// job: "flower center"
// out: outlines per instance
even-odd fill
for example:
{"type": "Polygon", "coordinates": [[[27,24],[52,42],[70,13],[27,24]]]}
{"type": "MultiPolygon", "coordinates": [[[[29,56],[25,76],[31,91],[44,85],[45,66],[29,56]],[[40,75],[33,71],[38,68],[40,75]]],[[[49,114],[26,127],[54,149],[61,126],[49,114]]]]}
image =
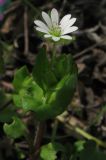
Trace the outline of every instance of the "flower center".
{"type": "Polygon", "coordinates": [[[54,36],[59,37],[61,34],[61,27],[60,27],[57,25],[53,25],[50,29],[49,33],[54,36]]]}

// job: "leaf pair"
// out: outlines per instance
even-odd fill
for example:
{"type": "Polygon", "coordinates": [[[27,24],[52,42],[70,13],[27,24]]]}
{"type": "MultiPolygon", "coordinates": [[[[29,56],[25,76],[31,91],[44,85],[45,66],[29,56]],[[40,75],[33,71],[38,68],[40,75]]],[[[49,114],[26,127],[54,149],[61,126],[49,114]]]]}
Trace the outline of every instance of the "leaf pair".
{"type": "Polygon", "coordinates": [[[53,118],[58,115],[62,113],[66,108],[73,96],[76,87],[77,79],[77,70],[72,58],[70,55],[63,55],[59,57],[55,57],[54,61],[53,62],[49,60],[46,54],[45,49],[41,49],[36,59],[32,75],[29,75],[29,74],[26,67],[23,67],[16,72],[13,83],[16,92],[13,96],[14,101],[16,105],[16,106],[21,108],[25,111],[33,111],[36,113],[36,117],[40,120],[44,120],[46,119],[53,118]]]}

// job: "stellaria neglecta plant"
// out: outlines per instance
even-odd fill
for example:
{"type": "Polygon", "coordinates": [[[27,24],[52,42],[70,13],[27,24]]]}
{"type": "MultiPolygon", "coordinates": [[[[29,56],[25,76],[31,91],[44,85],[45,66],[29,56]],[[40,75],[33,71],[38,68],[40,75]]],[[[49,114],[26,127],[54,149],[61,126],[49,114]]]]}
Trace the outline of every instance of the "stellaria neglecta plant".
{"type": "Polygon", "coordinates": [[[70,40],[73,38],[67,34],[74,32],[79,28],[76,26],[71,26],[75,23],[76,19],[77,18],[71,18],[71,14],[69,14],[65,15],[59,22],[59,15],[58,11],[54,8],[51,10],[51,14],[50,16],[45,12],[43,10],[42,15],[43,19],[45,22],[45,23],[40,20],[35,20],[34,23],[36,24],[36,28],[35,26],[36,30],[37,30],[44,33],[44,37],[47,38],[52,38],[53,41],[59,41],[62,37],[62,39],[66,39],[70,40]]]}

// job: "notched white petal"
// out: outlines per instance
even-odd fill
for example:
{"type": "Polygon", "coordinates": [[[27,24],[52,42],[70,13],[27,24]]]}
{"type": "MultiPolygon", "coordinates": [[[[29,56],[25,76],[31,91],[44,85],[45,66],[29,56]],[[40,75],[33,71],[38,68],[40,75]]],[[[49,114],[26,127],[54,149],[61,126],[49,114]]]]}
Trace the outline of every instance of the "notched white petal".
{"type": "Polygon", "coordinates": [[[65,30],[69,23],[69,21],[64,22],[66,23],[60,24],[60,26],[63,32],[65,30]]]}
{"type": "Polygon", "coordinates": [[[52,25],[52,22],[49,16],[46,12],[43,11],[42,14],[42,16],[44,20],[48,26],[49,27],[53,26],[52,25]]]}
{"type": "Polygon", "coordinates": [[[61,19],[60,24],[63,24],[67,22],[67,20],[68,22],[71,17],[71,14],[68,14],[66,15],[61,19]]]}
{"type": "Polygon", "coordinates": [[[69,20],[67,27],[69,27],[73,25],[75,23],[76,19],[77,18],[73,18],[69,20]]]}
{"type": "Polygon", "coordinates": [[[42,28],[38,27],[34,28],[39,31],[44,33],[48,33],[48,31],[42,28]]]}
{"type": "Polygon", "coordinates": [[[77,18],[73,18],[71,19],[62,25],[61,24],[62,31],[67,30],[69,28],[75,23],[76,19],[77,18]]]}
{"type": "Polygon", "coordinates": [[[35,20],[34,23],[39,27],[44,29],[48,31],[50,29],[46,26],[48,25],[45,25],[42,21],[38,20],[35,20]]]}
{"type": "Polygon", "coordinates": [[[54,7],[51,12],[51,17],[52,23],[57,24],[58,24],[59,20],[59,16],[58,12],[54,7]]]}
{"type": "Polygon", "coordinates": [[[65,30],[64,31],[62,34],[63,35],[76,31],[78,28],[79,27],[73,26],[71,27],[70,27],[65,30]]]}
{"type": "Polygon", "coordinates": [[[63,23],[60,23],[60,28],[61,26],[62,30],[65,30],[67,26],[70,26],[71,25],[71,21],[70,23],[71,19],[67,19],[69,18],[69,16],[65,16],[67,17],[61,22],[63,23]]]}

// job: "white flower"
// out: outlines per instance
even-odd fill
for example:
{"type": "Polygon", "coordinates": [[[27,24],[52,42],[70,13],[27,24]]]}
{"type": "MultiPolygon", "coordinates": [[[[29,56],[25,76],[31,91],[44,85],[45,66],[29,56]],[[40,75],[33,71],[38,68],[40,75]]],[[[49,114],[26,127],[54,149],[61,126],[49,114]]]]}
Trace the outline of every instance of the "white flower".
{"type": "Polygon", "coordinates": [[[76,19],[77,18],[71,18],[71,14],[68,14],[63,17],[60,21],[59,23],[59,16],[58,12],[54,7],[51,11],[51,16],[49,16],[46,12],[42,12],[42,16],[45,22],[45,23],[39,20],[35,20],[34,22],[36,25],[36,30],[40,31],[41,32],[45,33],[44,37],[47,38],[51,38],[55,41],[59,41],[61,38],[64,39],[68,39],[68,40],[72,39],[72,37],[68,35],[66,35],[77,30],[79,28],[75,26],[71,26],[75,23],[76,19]]]}

